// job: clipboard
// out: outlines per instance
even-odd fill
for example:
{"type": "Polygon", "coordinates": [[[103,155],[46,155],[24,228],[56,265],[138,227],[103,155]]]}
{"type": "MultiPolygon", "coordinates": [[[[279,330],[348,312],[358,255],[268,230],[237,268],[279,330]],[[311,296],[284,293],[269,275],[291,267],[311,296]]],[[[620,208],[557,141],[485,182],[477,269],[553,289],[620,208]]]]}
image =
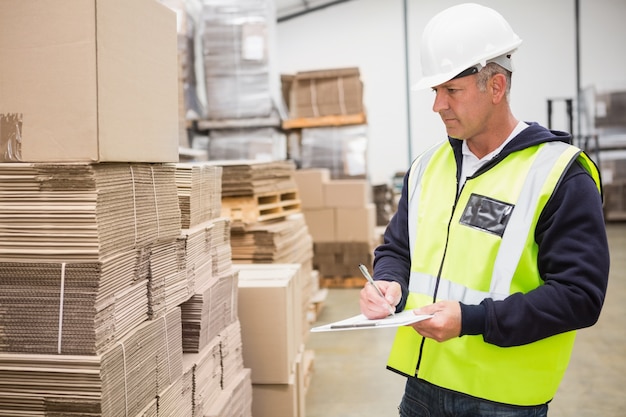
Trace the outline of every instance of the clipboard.
{"type": "Polygon", "coordinates": [[[372,320],[368,319],[362,314],[357,315],[349,318],[319,326],[314,327],[309,330],[312,332],[323,332],[336,331],[357,330],[376,329],[394,327],[398,327],[415,323],[433,317],[433,315],[415,315],[413,310],[409,309],[381,319],[376,319],[372,320]]]}

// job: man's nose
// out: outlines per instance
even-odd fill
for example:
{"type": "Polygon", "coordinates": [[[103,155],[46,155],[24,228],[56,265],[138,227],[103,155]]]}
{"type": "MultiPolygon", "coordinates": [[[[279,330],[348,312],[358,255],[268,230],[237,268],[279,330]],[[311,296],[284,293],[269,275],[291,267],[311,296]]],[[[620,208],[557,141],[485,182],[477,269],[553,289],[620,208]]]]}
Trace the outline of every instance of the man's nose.
{"type": "Polygon", "coordinates": [[[448,102],[447,100],[446,95],[436,91],[435,93],[435,97],[432,109],[434,110],[432,111],[439,113],[439,112],[448,108],[448,102]]]}

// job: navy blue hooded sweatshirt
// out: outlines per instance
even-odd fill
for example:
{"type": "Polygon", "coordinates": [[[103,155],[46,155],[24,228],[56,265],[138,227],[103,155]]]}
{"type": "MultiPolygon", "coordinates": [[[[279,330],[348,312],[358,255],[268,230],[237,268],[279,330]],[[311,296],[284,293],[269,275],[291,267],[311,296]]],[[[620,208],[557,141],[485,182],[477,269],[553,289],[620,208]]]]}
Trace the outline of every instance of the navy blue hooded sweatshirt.
{"type": "MultiPolygon", "coordinates": [[[[608,281],[609,263],[609,252],[602,207],[602,198],[595,183],[587,171],[576,162],[570,167],[540,215],[535,233],[535,240],[538,246],[538,270],[545,284],[525,294],[517,293],[499,301],[485,299],[478,305],[461,304],[462,324],[461,335],[482,335],[486,342],[503,347],[527,344],[559,333],[591,326],[597,321],[603,304],[608,281]]],[[[384,233],[384,242],[375,249],[374,278],[397,282],[401,285],[403,297],[396,311],[402,311],[406,302],[410,269],[410,255],[407,210],[407,172],[397,212],[390,221],[384,233]]],[[[552,141],[570,142],[571,136],[565,132],[551,131],[535,123],[529,123],[529,127],[525,129],[508,143],[497,156],[480,168],[472,177],[478,176],[503,160],[507,155],[530,146],[552,141]]],[[[462,156],[462,140],[449,138],[457,163],[457,182],[460,175],[462,156]]]]}

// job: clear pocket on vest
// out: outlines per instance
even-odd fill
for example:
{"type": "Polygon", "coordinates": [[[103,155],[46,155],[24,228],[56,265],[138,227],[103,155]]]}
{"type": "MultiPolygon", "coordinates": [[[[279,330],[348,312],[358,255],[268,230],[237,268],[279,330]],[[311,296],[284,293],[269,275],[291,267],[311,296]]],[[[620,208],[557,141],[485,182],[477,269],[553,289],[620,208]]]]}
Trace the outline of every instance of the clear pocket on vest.
{"type": "Polygon", "coordinates": [[[500,236],[502,236],[512,213],[514,206],[510,204],[477,194],[471,194],[467,205],[464,210],[459,223],[500,236]]]}

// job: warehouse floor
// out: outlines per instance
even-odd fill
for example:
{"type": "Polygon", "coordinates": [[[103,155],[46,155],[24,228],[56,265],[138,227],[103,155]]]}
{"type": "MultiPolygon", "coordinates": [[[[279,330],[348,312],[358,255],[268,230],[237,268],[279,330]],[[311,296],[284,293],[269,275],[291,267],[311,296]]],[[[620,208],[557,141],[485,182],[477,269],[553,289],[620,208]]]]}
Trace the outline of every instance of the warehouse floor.
{"type": "MultiPolygon", "coordinates": [[[[579,331],[570,364],[558,393],[550,406],[549,416],[554,417],[622,417],[626,408],[626,396],[622,395],[626,383],[626,279],[626,223],[609,223],[607,227],[610,243],[612,260],[609,286],[604,308],[598,323],[593,327],[579,331]]],[[[307,347],[315,352],[315,361],[306,400],[306,417],[397,416],[397,407],[402,394],[404,378],[384,369],[394,329],[378,329],[310,334],[307,347]]],[[[330,289],[315,326],[359,314],[358,298],[359,289],[330,289]]]]}

